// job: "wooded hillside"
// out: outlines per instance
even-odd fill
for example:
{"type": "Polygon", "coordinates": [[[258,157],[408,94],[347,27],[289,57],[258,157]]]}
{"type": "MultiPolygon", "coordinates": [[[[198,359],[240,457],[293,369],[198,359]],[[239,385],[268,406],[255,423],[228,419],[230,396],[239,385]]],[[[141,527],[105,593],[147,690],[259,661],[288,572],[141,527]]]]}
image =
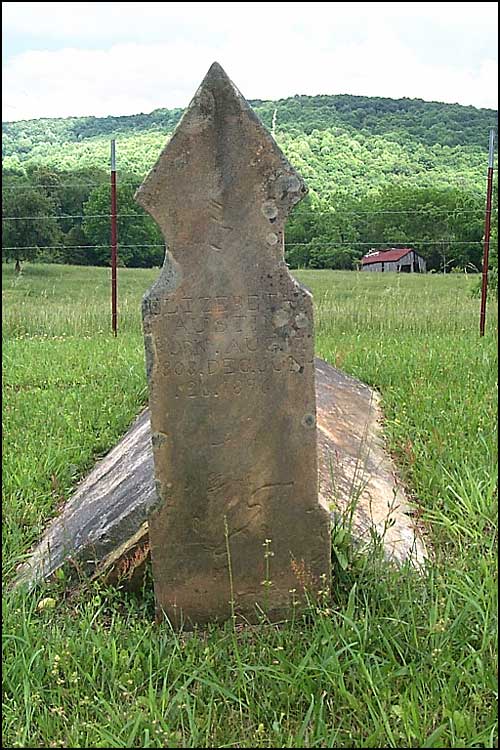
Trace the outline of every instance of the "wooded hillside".
{"type": "MultiPolygon", "coordinates": [[[[497,113],[492,110],[408,99],[399,100],[342,95],[334,96],[298,96],[273,102],[256,100],[251,104],[295,167],[305,177],[311,193],[298,207],[287,225],[286,258],[293,267],[352,268],[370,247],[410,245],[426,257],[429,269],[479,268],[484,216],[484,199],[489,128],[496,127],[497,113]]],[[[88,264],[109,263],[109,139],[117,140],[120,259],[123,264],[135,266],[159,265],[163,255],[163,241],[153,223],[133,201],[133,191],[153,164],[183,112],[163,109],[147,114],[120,117],[48,119],[3,123],[3,256],[88,264]]],[[[493,239],[493,262],[496,257],[496,228],[493,239]]]]}

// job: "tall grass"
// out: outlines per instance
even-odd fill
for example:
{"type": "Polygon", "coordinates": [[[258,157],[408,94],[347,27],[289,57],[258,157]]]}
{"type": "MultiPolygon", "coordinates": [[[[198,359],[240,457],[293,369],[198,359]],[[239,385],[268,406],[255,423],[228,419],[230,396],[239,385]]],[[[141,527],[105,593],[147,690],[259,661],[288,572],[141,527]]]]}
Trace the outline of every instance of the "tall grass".
{"type": "MultiPolygon", "coordinates": [[[[496,309],[489,305],[486,338],[478,337],[478,302],[470,297],[471,279],[463,276],[422,276],[305,271],[297,274],[315,295],[317,354],[381,390],[387,437],[418,507],[434,555],[424,574],[388,566],[375,549],[370,555],[349,548],[342,566],[333,555],[333,598],[279,628],[266,625],[234,633],[231,623],[188,637],[153,624],[154,609],[150,576],[140,596],[94,586],[68,597],[64,579],[44,587],[31,596],[4,590],[4,745],[15,747],[496,747],[497,655],[496,628],[496,469],[496,309]]],[[[28,264],[19,279],[7,265],[3,275],[4,420],[4,583],[11,581],[16,567],[85,472],[118,440],[147,399],[139,300],[159,271],[123,270],[119,272],[119,335],[115,340],[110,333],[109,270],[28,264]]]]}

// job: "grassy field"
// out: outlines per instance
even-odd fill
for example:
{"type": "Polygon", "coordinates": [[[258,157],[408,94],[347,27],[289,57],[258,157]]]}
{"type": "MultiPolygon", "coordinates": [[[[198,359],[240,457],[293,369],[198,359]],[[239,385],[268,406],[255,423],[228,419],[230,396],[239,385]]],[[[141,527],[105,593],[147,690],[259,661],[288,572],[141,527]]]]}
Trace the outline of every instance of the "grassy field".
{"type": "MultiPolygon", "coordinates": [[[[189,637],[177,636],[165,625],[155,626],[151,580],[140,597],[95,585],[68,598],[63,579],[27,595],[3,590],[3,747],[495,747],[497,743],[497,604],[496,309],[489,304],[486,338],[478,338],[478,301],[469,297],[476,280],[462,275],[422,276],[325,272],[296,273],[315,295],[317,354],[375,387],[382,393],[389,444],[420,507],[434,553],[427,570],[420,576],[407,567],[394,570],[377,554],[345,549],[350,565],[341,566],[333,549],[333,598],[281,628],[265,625],[236,633],[229,624],[189,637]]],[[[3,375],[4,467],[3,521],[4,583],[11,581],[16,567],[83,474],[117,441],[147,399],[138,301],[159,271],[119,270],[119,337],[110,336],[109,269],[27,265],[18,279],[8,264],[3,271],[3,375]]]]}

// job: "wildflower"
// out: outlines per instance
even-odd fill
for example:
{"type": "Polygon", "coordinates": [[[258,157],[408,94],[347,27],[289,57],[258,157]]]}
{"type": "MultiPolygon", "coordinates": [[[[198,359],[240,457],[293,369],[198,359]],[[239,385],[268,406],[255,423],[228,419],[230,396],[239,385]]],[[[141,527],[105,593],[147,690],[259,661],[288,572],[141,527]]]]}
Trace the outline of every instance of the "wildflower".
{"type": "Polygon", "coordinates": [[[40,613],[41,612],[45,609],[53,609],[56,605],[56,600],[51,597],[52,596],[48,596],[44,599],[42,599],[38,602],[37,609],[40,613]]]}
{"type": "Polygon", "coordinates": [[[440,620],[435,624],[434,628],[434,632],[444,632],[446,629],[446,621],[444,620],[440,620]]]}

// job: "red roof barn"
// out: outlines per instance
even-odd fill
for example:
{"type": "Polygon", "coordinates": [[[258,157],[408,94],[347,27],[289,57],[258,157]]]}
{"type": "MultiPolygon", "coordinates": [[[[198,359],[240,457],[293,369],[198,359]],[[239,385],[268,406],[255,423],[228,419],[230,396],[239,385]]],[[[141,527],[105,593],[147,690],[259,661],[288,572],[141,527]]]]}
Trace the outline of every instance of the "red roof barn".
{"type": "Polygon", "coordinates": [[[426,264],[424,258],[410,248],[387,248],[389,249],[372,250],[363,257],[361,261],[361,270],[364,271],[426,273],[426,264]]]}

